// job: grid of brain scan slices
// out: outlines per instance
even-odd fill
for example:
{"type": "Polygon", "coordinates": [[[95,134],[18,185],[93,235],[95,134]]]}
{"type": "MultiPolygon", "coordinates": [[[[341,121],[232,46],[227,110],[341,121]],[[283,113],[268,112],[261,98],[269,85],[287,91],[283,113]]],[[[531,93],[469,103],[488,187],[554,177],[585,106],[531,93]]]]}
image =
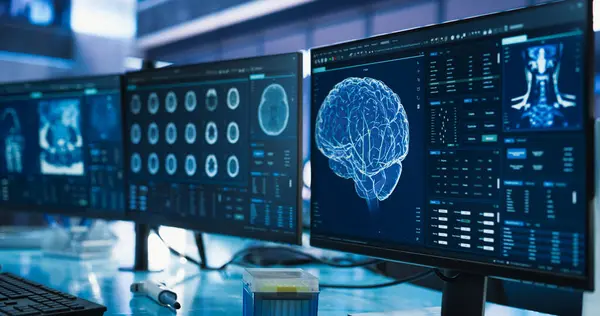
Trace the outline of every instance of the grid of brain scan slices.
{"type": "Polygon", "coordinates": [[[164,88],[157,86],[151,86],[130,95],[129,108],[132,123],[129,128],[131,152],[130,163],[131,173],[158,178],[176,178],[185,183],[187,178],[206,183],[225,182],[244,182],[246,173],[242,169],[247,163],[248,134],[240,131],[248,130],[247,107],[240,106],[240,95],[246,93],[244,85],[236,86],[236,81],[213,84],[200,83],[195,86],[187,86],[164,88]]]}

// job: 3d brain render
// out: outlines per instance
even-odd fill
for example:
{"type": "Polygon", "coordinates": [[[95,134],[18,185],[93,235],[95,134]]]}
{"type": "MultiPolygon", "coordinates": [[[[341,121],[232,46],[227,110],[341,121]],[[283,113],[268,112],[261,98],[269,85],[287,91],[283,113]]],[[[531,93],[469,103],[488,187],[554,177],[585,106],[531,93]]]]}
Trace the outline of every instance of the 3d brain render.
{"type": "Polygon", "coordinates": [[[317,147],[329,160],[329,167],[340,177],[354,180],[357,194],[362,198],[366,199],[370,208],[389,197],[394,190],[400,178],[402,170],[402,161],[407,157],[409,146],[409,124],[405,110],[398,95],[382,82],[375,79],[350,77],[337,84],[329,93],[317,114],[315,137],[317,147]]]}

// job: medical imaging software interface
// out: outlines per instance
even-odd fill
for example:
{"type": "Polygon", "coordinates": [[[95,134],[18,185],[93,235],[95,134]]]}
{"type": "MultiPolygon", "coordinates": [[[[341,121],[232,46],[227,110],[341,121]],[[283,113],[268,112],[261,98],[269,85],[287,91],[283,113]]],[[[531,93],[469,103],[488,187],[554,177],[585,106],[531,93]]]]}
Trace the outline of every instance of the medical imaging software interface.
{"type": "Polygon", "coordinates": [[[584,91],[584,59],[585,6],[575,1],[460,23],[348,43],[312,50],[312,233],[316,239],[356,242],[393,249],[403,249],[457,258],[577,276],[585,274],[585,240],[588,198],[586,191],[586,149],[584,91]]]}
{"type": "Polygon", "coordinates": [[[37,207],[40,211],[47,210],[70,212],[88,211],[123,212],[125,203],[123,175],[120,93],[120,78],[116,76],[90,78],[74,78],[49,81],[0,85],[0,207],[7,208],[37,207]]]}
{"type": "Polygon", "coordinates": [[[127,120],[129,173],[129,210],[164,219],[168,222],[183,223],[207,231],[258,237],[279,236],[284,239],[294,239],[297,231],[298,179],[298,106],[299,54],[281,55],[198,65],[130,74],[126,80],[127,120]]]}

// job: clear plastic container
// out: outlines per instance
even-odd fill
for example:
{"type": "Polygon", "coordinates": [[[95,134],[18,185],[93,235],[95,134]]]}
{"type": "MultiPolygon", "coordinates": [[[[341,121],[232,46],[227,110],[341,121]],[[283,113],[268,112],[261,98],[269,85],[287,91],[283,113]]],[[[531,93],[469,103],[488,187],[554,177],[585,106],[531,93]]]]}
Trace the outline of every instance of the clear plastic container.
{"type": "Polygon", "coordinates": [[[246,269],[243,276],[243,285],[244,289],[243,300],[243,316],[317,316],[318,310],[319,282],[317,278],[301,269],[280,269],[271,268],[267,269],[246,269]]]}

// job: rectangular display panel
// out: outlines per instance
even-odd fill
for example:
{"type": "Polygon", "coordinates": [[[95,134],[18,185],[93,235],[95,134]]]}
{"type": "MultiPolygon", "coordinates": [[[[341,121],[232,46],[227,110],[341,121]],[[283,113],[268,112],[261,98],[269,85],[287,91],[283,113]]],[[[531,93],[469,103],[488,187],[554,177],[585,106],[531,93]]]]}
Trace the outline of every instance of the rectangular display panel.
{"type": "Polygon", "coordinates": [[[195,229],[202,231],[294,243],[299,241],[299,174],[301,134],[301,103],[299,89],[302,71],[300,53],[287,54],[152,70],[126,74],[126,121],[129,186],[129,212],[137,218],[159,224],[195,229]]]}
{"type": "Polygon", "coordinates": [[[460,269],[473,268],[472,272],[589,288],[593,267],[589,264],[591,241],[589,234],[592,191],[591,79],[590,52],[592,47],[590,10],[585,1],[567,1],[398,33],[312,50],[312,242],[317,245],[429,265],[460,269]]]}
{"type": "Polygon", "coordinates": [[[112,217],[119,218],[124,215],[124,190],[122,148],[121,92],[121,76],[116,76],[72,78],[0,85],[0,118],[2,123],[0,130],[0,208],[6,210],[18,210],[56,212],[88,217],[112,217]]]}

